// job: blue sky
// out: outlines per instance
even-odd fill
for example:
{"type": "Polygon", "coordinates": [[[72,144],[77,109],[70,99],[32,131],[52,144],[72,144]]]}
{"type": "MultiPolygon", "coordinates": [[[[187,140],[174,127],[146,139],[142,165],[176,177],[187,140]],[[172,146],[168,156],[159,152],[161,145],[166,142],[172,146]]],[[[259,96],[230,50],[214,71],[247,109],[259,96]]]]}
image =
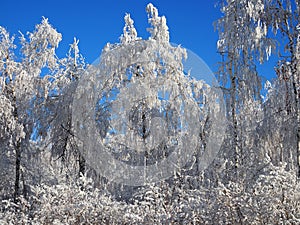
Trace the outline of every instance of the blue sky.
{"type": "Polygon", "coordinates": [[[33,30],[35,25],[40,22],[43,16],[49,18],[49,22],[63,35],[63,40],[59,46],[58,55],[62,56],[67,53],[68,46],[73,40],[74,35],[80,40],[79,46],[82,54],[86,59],[88,63],[92,63],[99,55],[104,45],[108,42],[114,43],[119,41],[118,38],[122,32],[124,24],[123,19],[125,13],[130,13],[135,22],[136,29],[141,37],[147,38],[148,34],[146,30],[148,26],[147,21],[147,15],[145,11],[146,5],[150,2],[158,8],[160,14],[166,16],[168,25],[170,30],[170,36],[171,42],[183,45],[196,53],[213,69],[220,58],[216,53],[216,43],[218,35],[214,30],[213,23],[221,15],[215,6],[215,0],[184,0],[186,1],[156,0],[149,1],[143,0],[100,0],[96,1],[90,0],[80,1],[72,0],[44,0],[26,1],[3,1],[1,4],[0,25],[4,27],[12,34],[18,34],[19,29],[23,33],[33,30]]]}
{"type": "Polygon", "coordinates": [[[24,0],[10,1],[6,0],[1,3],[0,25],[4,27],[12,34],[18,34],[18,30],[25,34],[28,31],[33,31],[35,25],[40,22],[43,16],[49,18],[49,22],[64,36],[57,52],[58,56],[62,57],[67,53],[70,43],[72,43],[74,36],[80,40],[79,46],[82,54],[88,63],[92,63],[98,57],[103,47],[107,42],[114,43],[119,41],[119,37],[122,32],[124,24],[123,18],[126,13],[130,13],[135,22],[135,25],[139,35],[144,38],[149,37],[146,29],[148,26],[145,8],[149,2],[153,3],[158,9],[160,15],[165,15],[170,32],[170,41],[179,44],[193,51],[204,60],[213,72],[217,71],[217,62],[222,58],[217,54],[216,45],[218,34],[214,30],[213,24],[221,15],[215,4],[218,0],[181,0],[177,1],[165,0],[109,0],[87,0],[83,1],[69,0],[24,0]]]}

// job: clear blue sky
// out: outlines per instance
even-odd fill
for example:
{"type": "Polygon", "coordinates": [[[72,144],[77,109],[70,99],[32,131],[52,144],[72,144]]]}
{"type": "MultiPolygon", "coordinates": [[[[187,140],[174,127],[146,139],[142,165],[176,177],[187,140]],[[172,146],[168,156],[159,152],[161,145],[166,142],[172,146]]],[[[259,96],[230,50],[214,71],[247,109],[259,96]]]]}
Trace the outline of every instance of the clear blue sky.
{"type": "Polygon", "coordinates": [[[124,24],[123,18],[126,13],[130,13],[135,22],[135,25],[139,35],[144,38],[149,37],[146,28],[149,26],[147,22],[147,15],[145,11],[146,5],[151,2],[158,8],[160,15],[165,15],[170,32],[170,40],[174,43],[180,44],[194,52],[204,60],[213,72],[217,71],[217,63],[221,58],[216,52],[216,43],[219,35],[214,31],[213,22],[217,20],[221,15],[215,4],[218,0],[180,0],[176,1],[166,0],[105,0],[87,0],[83,1],[69,0],[18,0],[12,1],[6,0],[1,3],[0,26],[4,27],[12,34],[18,35],[18,31],[25,33],[28,31],[33,31],[35,25],[40,22],[43,16],[49,18],[49,22],[63,35],[63,39],[59,47],[57,54],[61,57],[67,53],[70,43],[72,43],[74,36],[80,40],[79,46],[82,54],[88,63],[92,63],[99,55],[103,47],[107,42],[114,43],[119,41],[118,39],[122,31],[124,24]]]}
{"type": "Polygon", "coordinates": [[[4,27],[12,34],[18,34],[19,29],[23,33],[33,30],[35,25],[40,22],[43,16],[49,18],[49,22],[63,35],[63,40],[59,46],[58,55],[62,56],[67,52],[68,46],[73,40],[74,35],[80,40],[79,46],[82,54],[86,59],[88,63],[92,63],[99,55],[104,45],[108,42],[114,43],[119,41],[118,38],[122,32],[124,24],[123,18],[126,13],[130,13],[135,22],[136,29],[141,37],[146,38],[148,35],[145,29],[148,27],[145,9],[146,5],[150,2],[159,9],[160,16],[165,14],[170,31],[170,38],[172,42],[182,45],[198,54],[212,69],[220,58],[216,53],[216,43],[218,35],[214,30],[213,23],[221,15],[215,5],[216,0],[186,0],[182,1],[160,0],[154,0],[150,1],[142,0],[87,0],[83,1],[69,0],[23,0],[11,1],[7,0],[1,2],[0,26],[4,27]]]}

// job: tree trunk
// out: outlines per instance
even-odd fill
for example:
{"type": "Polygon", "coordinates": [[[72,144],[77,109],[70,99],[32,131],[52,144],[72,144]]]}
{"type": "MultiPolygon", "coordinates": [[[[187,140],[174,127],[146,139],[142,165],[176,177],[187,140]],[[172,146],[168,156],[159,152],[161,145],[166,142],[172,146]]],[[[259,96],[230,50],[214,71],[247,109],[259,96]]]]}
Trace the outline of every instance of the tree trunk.
{"type": "MultiPolygon", "coordinates": [[[[296,46],[296,52],[295,56],[296,60],[295,65],[295,72],[293,75],[293,87],[295,99],[296,107],[297,125],[296,129],[297,135],[296,133],[297,143],[297,156],[298,178],[300,178],[300,88],[300,64],[299,66],[300,60],[300,34],[298,29],[298,32],[296,46]]],[[[299,23],[298,26],[300,25],[299,23]]]]}
{"type": "Polygon", "coordinates": [[[231,84],[230,85],[230,91],[231,97],[230,95],[231,101],[230,107],[231,112],[231,116],[233,129],[233,146],[232,146],[235,153],[235,165],[236,173],[240,163],[240,153],[238,147],[238,139],[237,126],[236,107],[236,74],[235,76],[236,71],[232,71],[233,69],[233,64],[231,60],[229,67],[229,72],[231,84]]]}
{"type": "MultiPolygon", "coordinates": [[[[21,170],[21,140],[19,139],[20,140],[16,140],[15,149],[15,158],[16,156],[15,163],[15,176],[14,193],[14,200],[16,203],[20,192],[20,180],[21,170]]],[[[15,94],[14,89],[11,90],[12,100],[12,104],[14,107],[14,112],[13,112],[15,120],[18,121],[19,119],[18,117],[17,102],[15,94]]],[[[13,80],[9,81],[12,82],[12,81],[13,80]]]]}
{"type": "Polygon", "coordinates": [[[300,81],[299,83],[300,68],[298,64],[300,63],[300,35],[298,32],[297,39],[295,44],[294,46],[294,41],[293,37],[289,32],[288,34],[289,40],[289,44],[291,56],[291,61],[292,69],[291,67],[292,77],[292,85],[295,104],[295,109],[296,129],[296,151],[297,173],[297,177],[300,178],[300,101],[300,93],[299,89],[300,81]]]}
{"type": "Polygon", "coordinates": [[[19,141],[18,140],[15,151],[16,153],[15,170],[15,177],[14,194],[14,201],[16,202],[19,195],[20,183],[20,178],[21,162],[21,142],[19,141]]]}
{"type": "Polygon", "coordinates": [[[83,176],[85,173],[86,168],[85,165],[85,161],[84,157],[80,154],[79,155],[79,176],[83,176]]]}
{"type": "MultiPolygon", "coordinates": [[[[298,74],[300,71],[297,71],[296,67],[292,78],[294,96],[295,98],[295,103],[296,129],[296,136],[297,148],[296,152],[297,156],[297,175],[299,179],[300,177],[300,106],[299,101],[300,97],[300,93],[297,87],[300,84],[296,84],[297,82],[297,77],[299,76],[298,74]]],[[[297,66],[296,64],[295,66],[297,66]]]]}

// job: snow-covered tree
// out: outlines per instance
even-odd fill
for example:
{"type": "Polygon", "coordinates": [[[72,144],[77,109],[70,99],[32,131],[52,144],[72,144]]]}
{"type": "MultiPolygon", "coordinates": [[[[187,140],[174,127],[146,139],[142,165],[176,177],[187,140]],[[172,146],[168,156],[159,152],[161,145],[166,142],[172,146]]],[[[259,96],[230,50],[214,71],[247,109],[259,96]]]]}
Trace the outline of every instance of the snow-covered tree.
{"type": "Polygon", "coordinates": [[[2,61],[1,70],[1,91],[3,103],[1,106],[8,106],[12,117],[6,118],[8,123],[14,123],[12,133],[8,136],[11,140],[7,142],[12,150],[14,155],[15,178],[14,193],[15,198],[19,195],[21,171],[25,169],[24,165],[21,165],[22,157],[22,153],[29,149],[29,141],[34,130],[35,126],[35,119],[33,113],[34,108],[39,107],[38,102],[44,98],[45,94],[45,82],[47,82],[41,75],[42,68],[47,67],[51,70],[56,67],[55,49],[61,39],[61,35],[54,30],[48,22],[47,19],[43,19],[42,23],[36,26],[36,30],[32,33],[28,33],[29,41],[22,34],[21,41],[23,58],[16,62],[13,52],[13,40],[5,30],[1,27],[1,55],[2,61]]]}
{"type": "Polygon", "coordinates": [[[265,19],[275,34],[281,38],[282,47],[279,50],[280,59],[276,70],[279,80],[286,84],[280,87],[285,88],[286,104],[286,110],[291,119],[291,124],[294,124],[292,131],[296,140],[295,151],[290,152],[295,156],[296,160],[295,160],[298,176],[300,178],[300,105],[299,101],[300,95],[300,73],[299,62],[300,58],[299,54],[300,38],[299,28],[300,20],[299,22],[300,8],[299,1],[287,0],[283,1],[270,1],[267,6],[265,14],[265,19]]]}
{"type": "Polygon", "coordinates": [[[198,155],[199,170],[207,167],[216,151],[212,150],[216,142],[207,142],[207,148],[202,148],[204,139],[201,133],[207,120],[212,124],[205,129],[208,134],[221,129],[216,127],[215,118],[222,113],[222,106],[214,104],[221,101],[215,89],[202,81],[197,81],[184,73],[183,62],[187,52],[179,46],[173,47],[169,41],[169,33],[165,17],[158,15],[158,11],[151,3],[147,7],[150,37],[147,41],[139,38],[133,25],[133,21],[127,13],[124,19],[125,24],[121,38],[121,43],[112,44],[108,43],[103,50],[100,59],[100,63],[91,67],[79,83],[75,94],[73,107],[75,135],[82,141],[82,151],[87,162],[99,172],[117,182],[121,183],[125,180],[127,185],[141,185],[145,183],[167,178],[164,170],[168,171],[168,176],[172,175],[171,171],[175,170],[175,165],[182,168],[195,151],[207,152],[198,155]],[[118,169],[110,168],[121,164],[112,162],[107,166],[108,158],[103,156],[107,151],[114,155],[118,160],[134,165],[134,168],[122,166],[118,169]],[[145,171],[158,161],[164,161],[157,168],[161,170],[160,174],[149,172],[140,173],[139,169],[143,166],[145,171]],[[174,152],[173,157],[177,157],[174,163],[165,164],[167,158],[174,152]],[[95,126],[93,122],[88,122],[94,115],[94,109],[96,113],[97,132],[94,131],[95,126]],[[149,177],[142,177],[141,174],[148,174],[149,177]],[[202,156],[206,160],[201,160],[202,156]]]}
{"type": "MultiPolygon", "coordinates": [[[[227,142],[230,150],[232,146],[235,153],[235,167],[245,159],[249,158],[248,151],[244,147],[250,146],[244,141],[250,137],[247,133],[248,126],[244,126],[245,118],[242,113],[246,109],[249,102],[256,104],[261,104],[260,99],[261,87],[262,81],[256,70],[257,63],[262,64],[271,57],[271,54],[276,51],[279,52],[278,64],[276,71],[278,78],[283,85],[274,85],[279,90],[274,90],[272,95],[274,99],[270,99],[261,108],[272,113],[263,115],[265,119],[257,119],[256,129],[261,132],[261,137],[264,141],[255,141],[260,145],[250,150],[258,156],[270,151],[267,146],[264,151],[265,141],[271,145],[273,144],[264,138],[271,135],[275,127],[269,127],[271,123],[276,124],[283,118],[291,122],[288,126],[291,132],[284,132],[287,134],[277,145],[284,145],[285,141],[289,139],[290,147],[285,148],[285,159],[291,159],[296,166],[299,174],[299,88],[299,79],[297,59],[297,49],[299,37],[298,31],[299,9],[299,5],[297,1],[261,1],[241,0],[237,1],[222,1],[221,10],[224,15],[217,23],[217,27],[219,31],[218,49],[223,58],[220,68],[220,80],[225,90],[225,95],[228,94],[227,102],[228,115],[231,121],[229,131],[231,134],[227,142]],[[287,116],[277,114],[277,122],[271,122],[272,118],[276,120],[274,116],[274,111],[281,111],[279,106],[282,102],[277,100],[276,93],[285,96],[287,116]],[[270,101],[273,101],[272,109],[268,109],[270,106],[270,101]],[[291,143],[293,143],[296,138],[296,145],[291,143]],[[268,130],[267,126],[272,129],[268,130]]],[[[257,135],[252,132],[251,140],[257,139],[257,135]]],[[[284,137],[282,129],[278,134],[284,137]]],[[[272,155],[280,154],[277,150],[272,155]]]]}
{"type": "MultiPolygon", "coordinates": [[[[77,172],[84,174],[85,170],[85,163],[79,152],[78,152],[75,140],[71,126],[72,116],[72,107],[73,96],[75,92],[79,78],[85,73],[85,64],[83,56],[79,54],[78,40],[74,37],[74,42],[70,45],[70,49],[67,57],[59,60],[59,68],[53,76],[49,77],[51,80],[49,87],[48,95],[44,110],[49,112],[49,115],[45,118],[43,126],[52,135],[48,141],[51,143],[51,148],[52,156],[60,159],[64,162],[66,167],[72,160],[71,159],[72,157],[79,158],[72,161],[74,161],[78,161],[79,171],[77,172]]],[[[70,167],[75,166],[71,163],[70,167]]]]}
{"type": "Polygon", "coordinates": [[[254,60],[258,58],[261,62],[266,58],[268,58],[273,44],[266,36],[267,29],[266,25],[262,23],[258,17],[265,6],[262,1],[240,0],[242,1],[222,1],[221,5],[221,9],[223,16],[217,21],[216,26],[219,32],[219,39],[217,44],[218,50],[222,56],[222,61],[220,66],[219,79],[223,87],[227,104],[227,108],[229,121],[229,137],[230,147],[234,153],[235,162],[233,166],[237,169],[242,162],[244,157],[242,138],[239,134],[242,132],[238,112],[250,101],[260,101],[260,95],[261,80],[257,73],[254,60]]]}
{"type": "Polygon", "coordinates": [[[0,138],[1,146],[1,177],[3,177],[1,180],[1,195],[5,195],[5,190],[13,188],[11,180],[14,173],[13,170],[13,166],[16,166],[15,194],[17,193],[19,186],[19,176],[20,166],[17,167],[18,157],[20,153],[20,146],[21,142],[25,137],[24,128],[23,124],[19,121],[17,109],[16,95],[13,82],[18,71],[19,73],[18,64],[14,60],[14,55],[13,51],[16,47],[13,42],[14,40],[2,26],[0,29],[0,53],[1,61],[0,73],[1,77],[0,96],[1,102],[0,106],[1,118],[0,138]],[[14,157],[15,163],[13,160],[14,157]]]}

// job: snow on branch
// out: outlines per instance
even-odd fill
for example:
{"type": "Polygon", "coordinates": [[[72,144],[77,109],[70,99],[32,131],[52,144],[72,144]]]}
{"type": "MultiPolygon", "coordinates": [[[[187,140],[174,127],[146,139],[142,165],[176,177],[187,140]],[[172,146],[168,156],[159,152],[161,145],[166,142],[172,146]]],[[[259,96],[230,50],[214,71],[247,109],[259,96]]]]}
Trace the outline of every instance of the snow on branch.
{"type": "Polygon", "coordinates": [[[152,27],[147,29],[150,34],[151,34],[151,38],[149,39],[153,39],[156,40],[160,42],[169,42],[169,34],[168,27],[166,23],[166,19],[163,15],[162,17],[158,16],[158,11],[156,7],[155,7],[150,3],[149,3],[146,8],[146,10],[148,14],[148,22],[152,27]]]}
{"type": "Polygon", "coordinates": [[[120,38],[122,44],[126,44],[136,40],[140,38],[137,37],[137,32],[134,26],[134,21],[131,19],[130,14],[126,14],[124,18],[125,24],[124,28],[123,29],[123,33],[120,38]]]}

